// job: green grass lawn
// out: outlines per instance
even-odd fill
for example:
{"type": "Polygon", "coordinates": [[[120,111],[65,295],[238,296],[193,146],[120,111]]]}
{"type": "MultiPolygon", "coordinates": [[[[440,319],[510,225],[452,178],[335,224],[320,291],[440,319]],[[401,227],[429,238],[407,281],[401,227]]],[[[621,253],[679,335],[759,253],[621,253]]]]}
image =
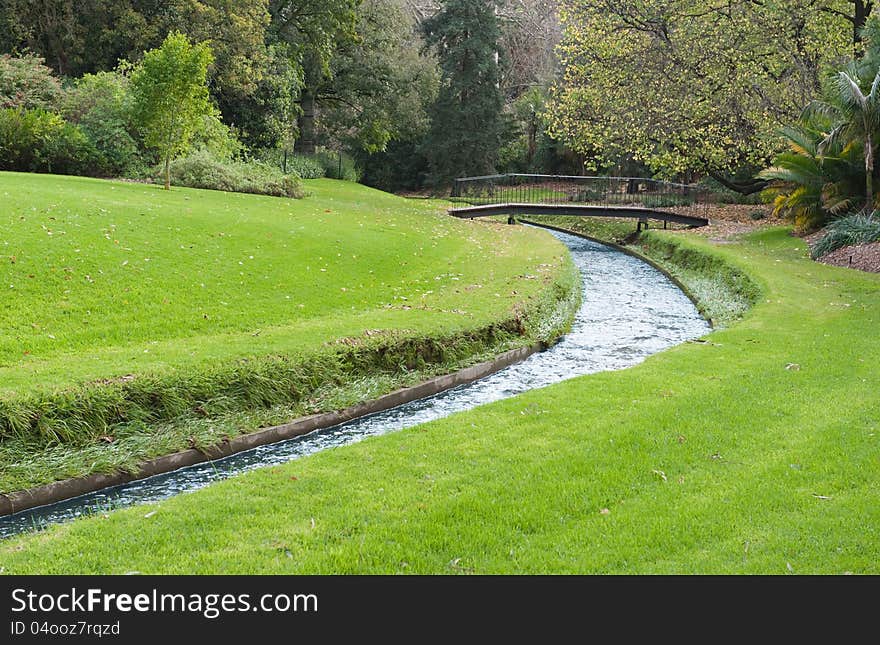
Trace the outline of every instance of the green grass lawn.
{"type": "Polygon", "coordinates": [[[555,304],[560,279],[574,285],[576,276],[564,246],[548,234],[522,228],[461,221],[445,214],[445,203],[407,200],[351,183],[328,180],[304,181],[308,196],[300,200],[178,188],[168,192],[155,185],[0,172],[0,285],[5,295],[0,302],[0,491],[7,492],[61,478],[131,466],[145,457],[214,441],[286,415],[318,411],[338,403],[330,397],[318,402],[315,393],[323,387],[359,379],[374,379],[349,391],[348,400],[383,393],[420,374],[419,368],[442,370],[500,348],[550,339],[562,329],[542,328],[543,309],[555,304]],[[280,405],[274,416],[234,420],[201,435],[186,427],[170,434],[156,424],[194,416],[214,418],[233,413],[250,413],[280,405]]]}
{"type": "Polygon", "coordinates": [[[537,289],[523,275],[560,256],[563,248],[554,241],[522,230],[470,225],[445,216],[437,205],[406,201],[356,184],[323,180],[305,182],[311,197],[295,200],[179,188],[167,193],[157,186],[0,172],[0,192],[4,206],[0,218],[0,282],[6,292],[0,318],[0,388],[5,392],[129,374],[199,358],[217,358],[300,348],[377,327],[437,330],[475,326],[491,320],[520,299],[510,293],[517,286],[527,295],[537,289]]]}
{"type": "Polygon", "coordinates": [[[880,345],[876,337],[880,315],[880,277],[809,262],[804,243],[780,229],[771,229],[724,247],[674,234],[652,233],[662,254],[677,246],[737,265],[761,288],[760,300],[741,321],[698,342],[672,348],[631,369],[586,376],[414,428],[248,474],[153,505],[130,508],[6,541],[0,548],[0,565],[6,573],[375,573],[810,574],[880,574],[880,402],[877,392],[880,345]]]}

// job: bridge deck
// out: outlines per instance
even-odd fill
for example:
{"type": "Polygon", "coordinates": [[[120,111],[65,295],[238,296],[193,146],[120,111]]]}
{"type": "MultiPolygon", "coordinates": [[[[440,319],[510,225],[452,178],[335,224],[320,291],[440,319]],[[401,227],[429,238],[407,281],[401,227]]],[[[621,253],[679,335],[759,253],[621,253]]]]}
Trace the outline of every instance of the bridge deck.
{"type": "Polygon", "coordinates": [[[709,225],[709,220],[705,218],[635,206],[589,205],[563,204],[508,203],[504,204],[490,204],[455,208],[448,210],[451,216],[470,219],[478,217],[494,215],[566,215],[600,217],[625,217],[643,221],[653,219],[682,224],[694,227],[700,227],[709,225]]]}

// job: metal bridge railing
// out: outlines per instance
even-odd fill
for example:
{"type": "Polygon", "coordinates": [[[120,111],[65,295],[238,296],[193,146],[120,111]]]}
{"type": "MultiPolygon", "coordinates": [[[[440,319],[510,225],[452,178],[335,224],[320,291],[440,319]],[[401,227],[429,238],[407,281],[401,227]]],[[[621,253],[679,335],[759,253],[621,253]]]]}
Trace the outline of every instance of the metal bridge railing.
{"type": "Polygon", "coordinates": [[[710,193],[695,186],[644,178],[630,177],[577,176],[523,174],[506,174],[455,179],[450,199],[454,202],[472,205],[514,204],[578,205],[610,208],[633,207],[697,217],[707,217],[710,200],[710,193]]]}

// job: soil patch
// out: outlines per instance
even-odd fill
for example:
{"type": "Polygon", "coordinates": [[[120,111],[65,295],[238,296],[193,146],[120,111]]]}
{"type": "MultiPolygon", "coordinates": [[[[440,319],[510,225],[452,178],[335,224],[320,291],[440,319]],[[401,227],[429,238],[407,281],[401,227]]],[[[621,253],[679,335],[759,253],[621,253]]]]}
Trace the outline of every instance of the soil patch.
{"type": "Polygon", "coordinates": [[[849,246],[840,248],[825,255],[817,260],[822,263],[837,266],[850,268],[868,272],[880,273],[880,242],[849,246]]]}

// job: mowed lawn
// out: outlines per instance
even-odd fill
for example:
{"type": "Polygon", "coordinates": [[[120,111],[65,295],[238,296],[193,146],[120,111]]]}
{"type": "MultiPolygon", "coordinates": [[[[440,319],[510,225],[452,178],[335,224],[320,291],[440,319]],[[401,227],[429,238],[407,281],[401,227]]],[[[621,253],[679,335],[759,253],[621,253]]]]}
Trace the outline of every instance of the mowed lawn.
{"type": "Polygon", "coordinates": [[[209,447],[237,435],[313,413],[345,407],[518,346],[551,340],[564,330],[578,293],[576,272],[565,246],[544,231],[450,218],[442,201],[408,200],[349,182],[322,180],[305,182],[307,197],[291,199],[178,188],[166,192],[155,185],[0,172],[0,432],[0,492],[6,493],[98,472],[135,471],[144,460],[196,446],[209,447]]]}
{"type": "Polygon", "coordinates": [[[763,289],[763,298],[742,321],[729,328],[658,354],[634,368],[582,377],[418,427],[254,472],[152,505],[135,507],[59,526],[0,544],[0,565],[6,573],[334,573],[475,574],[500,573],[693,574],[880,574],[880,353],[880,277],[809,262],[803,242],[776,228],[715,249],[704,239],[681,243],[717,255],[743,268],[763,289]]]}
{"type": "Polygon", "coordinates": [[[162,370],[176,366],[220,362],[243,356],[302,354],[332,339],[363,335],[366,330],[401,330],[413,334],[453,332],[498,320],[542,289],[542,282],[530,278],[557,270],[566,253],[564,247],[549,235],[516,227],[493,226],[451,219],[439,203],[406,200],[348,182],[321,180],[304,182],[310,196],[299,200],[177,188],[167,192],[154,185],[0,172],[0,362],[0,395],[17,396],[30,390],[162,370]]]}

